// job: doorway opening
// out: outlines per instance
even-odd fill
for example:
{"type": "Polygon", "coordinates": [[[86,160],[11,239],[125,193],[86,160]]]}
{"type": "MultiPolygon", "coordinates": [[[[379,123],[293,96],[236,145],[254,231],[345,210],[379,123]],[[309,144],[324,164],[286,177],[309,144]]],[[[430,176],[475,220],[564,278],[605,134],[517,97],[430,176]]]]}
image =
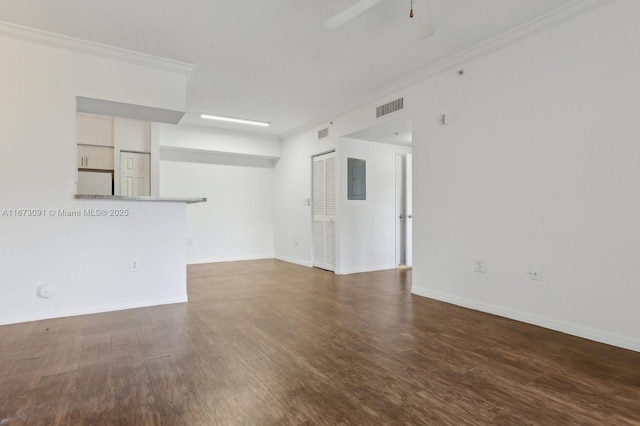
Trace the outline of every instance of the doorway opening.
{"type": "Polygon", "coordinates": [[[347,135],[343,136],[341,156],[360,158],[367,162],[367,207],[361,206],[358,201],[346,201],[346,207],[341,204],[340,222],[352,225],[353,229],[345,229],[343,224],[340,230],[340,248],[348,247],[360,251],[359,258],[348,252],[340,251],[340,270],[350,261],[353,265],[352,270],[360,272],[394,268],[410,268],[412,264],[413,217],[412,210],[412,170],[412,119],[407,115],[385,117],[372,127],[347,135]],[[358,233],[358,227],[362,228],[358,233]]]}

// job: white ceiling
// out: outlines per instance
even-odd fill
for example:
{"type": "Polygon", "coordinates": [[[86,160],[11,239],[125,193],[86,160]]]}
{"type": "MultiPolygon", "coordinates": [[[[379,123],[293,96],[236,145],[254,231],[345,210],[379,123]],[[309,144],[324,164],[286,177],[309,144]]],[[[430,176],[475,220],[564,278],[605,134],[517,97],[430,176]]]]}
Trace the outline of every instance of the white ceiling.
{"type": "MultiPolygon", "coordinates": [[[[147,0],[0,0],[0,20],[100,43],[194,64],[198,67],[189,84],[187,114],[182,122],[208,126],[196,116],[201,112],[273,122],[272,126],[259,132],[281,135],[322,119],[328,119],[377,90],[446,58],[577,0],[433,0],[436,34],[425,41],[411,38],[408,12],[411,0],[386,0],[347,24],[333,31],[324,30],[320,24],[358,0],[147,0]]],[[[236,125],[225,125],[231,128],[241,128],[236,125]]]]}

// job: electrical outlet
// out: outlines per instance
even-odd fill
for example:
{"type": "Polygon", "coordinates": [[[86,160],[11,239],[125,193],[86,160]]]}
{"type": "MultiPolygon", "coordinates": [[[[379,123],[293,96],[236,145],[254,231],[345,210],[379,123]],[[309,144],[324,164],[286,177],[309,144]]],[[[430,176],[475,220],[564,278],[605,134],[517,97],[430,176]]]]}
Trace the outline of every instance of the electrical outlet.
{"type": "Polygon", "coordinates": [[[538,281],[542,279],[542,272],[541,267],[533,265],[532,265],[529,272],[531,280],[536,280],[538,281]]]}
{"type": "Polygon", "coordinates": [[[474,260],[474,270],[477,272],[481,273],[485,273],[486,271],[486,259],[476,258],[474,260]]]}
{"type": "Polygon", "coordinates": [[[140,270],[140,264],[138,260],[136,259],[130,259],[130,263],[129,268],[130,272],[139,272],[140,270]]]}

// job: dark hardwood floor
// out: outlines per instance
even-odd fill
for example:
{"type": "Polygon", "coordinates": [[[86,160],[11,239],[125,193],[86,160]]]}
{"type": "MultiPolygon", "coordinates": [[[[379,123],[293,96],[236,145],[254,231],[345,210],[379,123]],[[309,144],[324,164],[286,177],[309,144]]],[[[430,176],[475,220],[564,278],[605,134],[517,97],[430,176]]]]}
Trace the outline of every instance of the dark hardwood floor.
{"type": "Polygon", "coordinates": [[[640,425],[640,354],[410,295],[411,271],[390,271],[344,276],[270,260],[191,266],[188,272],[190,303],[11,325],[0,327],[0,425],[218,425],[345,424],[362,425],[640,425]]]}

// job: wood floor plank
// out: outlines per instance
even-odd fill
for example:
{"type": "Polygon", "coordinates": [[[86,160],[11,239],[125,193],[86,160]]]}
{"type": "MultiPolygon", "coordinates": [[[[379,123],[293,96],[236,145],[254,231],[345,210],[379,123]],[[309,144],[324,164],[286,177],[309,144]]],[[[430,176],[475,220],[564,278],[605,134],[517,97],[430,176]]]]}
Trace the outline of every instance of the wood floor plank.
{"type": "Polygon", "coordinates": [[[71,371],[41,377],[37,386],[34,391],[36,396],[33,406],[27,419],[27,424],[47,426],[54,425],[67,425],[72,423],[71,414],[74,405],[73,401],[76,395],[76,384],[78,376],[77,371],[71,371]]]}
{"type": "Polygon", "coordinates": [[[188,266],[189,303],[0,326],[0,424],[56,425],[77,424],[108,425],[468,425],[640,425],[640,354],[416,296],[411,294],[411,271],[385,271],[344,276],[273,260],[262,260],[188,266]]]}
{"type": "Polygon", "coordinates": [[[135,343],[114,346],[112,354],[113,378],[113,388],[115,407],[117,407],[117,424],[126,425],[152,425],[161,423],[161,417],[156,407],[157,401],[153,393],[151,382],[139,346],[135,343]]]}
{"type": "MultiPolygon", "coordinates": [[[[112,369],[111,357],[105,357],[104,363],[88,363],[77,371],[78,376],[75,395],[72,401],[71,418],[71,424],[106,424],[113,416],[115,408],[114,381],[112,369]]],[[[92,353],[92,360],[96,359],[92,353]]]]}
{"type": "Polygon", "coordinates": [[[170,424],[205,424],[215,422],[214,414],[195,396],[185,380],[183,370],[181,366],[172,355],[168,355],[144,360],[154,396],[157,402],[155,406],[163,423],[170,424]]]}
{"type": "Polygon", "coordinates": [[[49,354],[46,367],[42,375],[48,375],[77,370],[79,366],[82,355],[83,336],[81,335],[67,338],[55,344],[48,347],[49,354]]]}
{"type": "Polygon", "coordinates": [[[37,386],[46,368],[48,359],[45,355],[44,357],[27,358],[14,361],[11,371],[2,384],[0,388],[0,421],[3,419],[14,419],[14,421],[25,421],[35,407],[38,396],[37,386]]]}

